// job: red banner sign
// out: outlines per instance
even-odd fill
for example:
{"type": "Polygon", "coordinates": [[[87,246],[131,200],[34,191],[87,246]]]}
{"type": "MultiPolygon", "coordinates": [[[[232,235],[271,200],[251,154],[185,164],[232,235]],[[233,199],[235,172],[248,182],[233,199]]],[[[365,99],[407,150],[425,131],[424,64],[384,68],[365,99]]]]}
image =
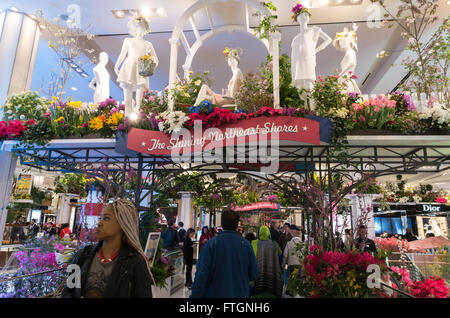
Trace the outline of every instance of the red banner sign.
{"type": "Polygon", "coordinates": [[[277,210],[279,209],[279,205],[278,203],[266,202],[258,202],[260,203],[255,203],[250,205],[240,206],[231,207],[232,210],[237,211],[243,212],[248,211],[254,210],[265,209],[277,210]]]}
{"type": "Polygon", "coordinates": [[[277,139],[280,141],[294,141],[318,145],[320,144],[320,129],[319,122],[310,119],[284,116],[280,116],[268,117],[264,116],[240,121],[235,123],[229,124],[214,128],[191,130],[185,130],[179,133],[170,135],[163,132],[131,128],[128,135],[128,139],[127,148],[142,153],[154,155],[159,155],[184,154],[196,152],[210,151],[215,148],[255,142],[260,143],[277,139]]]}

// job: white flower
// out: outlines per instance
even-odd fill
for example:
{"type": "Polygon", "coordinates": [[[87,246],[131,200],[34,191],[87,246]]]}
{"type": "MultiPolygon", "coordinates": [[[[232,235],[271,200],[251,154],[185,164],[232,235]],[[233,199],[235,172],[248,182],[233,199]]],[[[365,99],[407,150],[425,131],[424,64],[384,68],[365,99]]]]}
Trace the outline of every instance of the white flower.
{"type": "Polygon", "coordinates": [[[20,115],[20,120],[25,120],[25,116],[24,115],[20,115]]]}
{"type": "Polygon", "coordinates": [[[399,200],[400,203],[404,203],[408,202],[409,198],[407,197],[401,197],[399,200]]]}
{"type": "Polygon", "coordinates": [[[197,80],[194,84],[197,86],[200,86],[202,82],[201,80],[197,80]]]}
{"type": "Polygon", "coordinates": [[[408,40],[408,43],[414,45],[416,42],[416,40],[412,37],[411,36],[408,40]]]}
{"type": "Polygon", "coordinates": [[[158,125],[158,127],[160,131],[164,131],[164,126],[163,122],[159,122],[158,125]]]}
{"type": "Polygon", "coordinates": [[[336,112],[335,112],[337,117],[342,118],[346,118],[348,113],[348,110],[346,108],[343,108],[336,110],[336,112]]]}
{"type": "Polygon", "coordinates": [[[421,202],[421,197],[416,195],[414,195],[413,198],[414,202],[417,203],[421,202]]]}

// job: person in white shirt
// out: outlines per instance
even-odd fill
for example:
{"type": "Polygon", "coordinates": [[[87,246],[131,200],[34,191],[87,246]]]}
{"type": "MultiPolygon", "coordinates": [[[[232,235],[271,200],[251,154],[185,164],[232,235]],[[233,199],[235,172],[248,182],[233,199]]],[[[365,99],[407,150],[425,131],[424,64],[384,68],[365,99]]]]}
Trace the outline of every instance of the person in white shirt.
{"type": "Polygon", "coordinates": [[[295,267],[301,264],[300,256],[300,251],[297,250],[297,244],[302,243],[301,237],[301,233],[300,228],[295,225],[290,225],[290,231],[293,237],[286,245],[285,250],[284,248],[282,267],[283,269],[287,264],[288,277],[292,273],[295,267]]]}

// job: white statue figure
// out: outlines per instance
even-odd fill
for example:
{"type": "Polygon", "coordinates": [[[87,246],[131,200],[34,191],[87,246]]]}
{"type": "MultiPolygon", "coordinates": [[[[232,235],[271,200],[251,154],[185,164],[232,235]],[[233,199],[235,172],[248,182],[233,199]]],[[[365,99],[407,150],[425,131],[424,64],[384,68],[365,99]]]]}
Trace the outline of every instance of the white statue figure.
{"type": "Polygon", "coordinates": [[[356,36],[356,31],[358,27],[353,23],[353,31],[349,31],[347,28],[344,28],[343,32],[338,32],[333,42],[333,46],[337,49],[345,52],[344,58],[342,60],[340,64],[341,67],[340,78],[341,83],[344,75],[345,75],[349,78],[346,82],[347,87],[345,91],[346,93],[355,92],[361,94],[361,92],[357,84],[353,78],[351,78],[354,74],[357,62],[356,53],[357,49],[356,36]]]}
{"type": "Polygon", "coordinates": [[[99,56],[99,63],[93,68],[94,77],[89,84],[89,88],[94,89],[94,103],[97,104],[104,101],[110,97],[110,75],[106,68],[106,66],[109,60],[109,55],[105,52],[101,52],[99,56]]]}
{"type": "Polygon", "coordinates": [[[143,39],[144,35],[150,32],[150,29],[147,20],[141,16],[137,16],[128,22],[129,34],[135,37],[131,38],[126,38],[123,43],[122,49],[115,66],[115,71],[118,76],[117,80],[124,92],[125,108],[125,115],[128,117],[133,113],[133,92],[136,91],[136,111],[139,111],[145,90],[149,89],[149,79],[138,74],[138,59],[146,55],[150,55],[156,64],[156,68],[159,62],[155,51],[151,43],[143,39]],[[123,65],[119,71],[119,68],[123,61],[123,65]]]}
{"type": "Polygon", "coordinates": [[[316,53],[317,53],[327,47],[333,40],[317,26],[308,27],[308,23],[310,18],[310,14],[308,9],[300,5],[300,10],[296,15],[295,12],[293,16],[300,26],[300,32],[293,40],[291,45],[292,49],[291,60],[291,72],[293,85],[299,89],[303,88],[308,90],[313,88],[313,84],[316,79],[316,74],[315,70],[316,64],[316,53]],[[319,39],[324,40],[318,47],[317,45],[319,39]]]}
{"type": "Polygon", "coordinates": [[[240,57],[243,53],[241,48],[233,49],[226,48],[223,52],[226,58],[226,60],[232,71],[232,77],[229,81],[226,94],[223,95],[215,93],[210,87],[205,84],[200,89],[198,96],[194,105],[195,106],[199,105],[204,99],[209,100],[213,104],[217,106],[221,106],[234,103],[234,98],[244,78],[242,71],[240,70],[238,66],[240,62],[240,57]]]}

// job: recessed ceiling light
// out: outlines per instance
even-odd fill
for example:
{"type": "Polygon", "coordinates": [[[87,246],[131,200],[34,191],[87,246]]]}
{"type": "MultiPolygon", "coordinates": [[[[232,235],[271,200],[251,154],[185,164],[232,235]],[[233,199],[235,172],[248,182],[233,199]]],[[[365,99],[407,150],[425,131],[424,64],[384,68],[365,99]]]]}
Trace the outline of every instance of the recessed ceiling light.
{"type": "Polygon", "coordinates": [[[76,71],[78,72],[82,72],[82,69],[81,68],[77,68],[76,71]]]}
{"type": "Polygon", "coordinates": [[[120,18],[124,17],[125,13],[121,10],[117,11],[116,12],[116,16],[120,18]]]}
{"type": "Polygon", "coordinates": [[[322,6],[326,6],[328,4],[328,0],[320,0],[321,7],[322,6]]]}
{"type": "Polygon", "coordinates": [[[151,15],[151,10],[148,6],[144,6],[141,8],[141,12],[144,17],[150,17],[151,15]]]}
{"type": "Polygon", "coordinates": [[[86,78],[87,77],[89,76],[85,73],[84,73],[82,74],[81,75],[81,76],[86,78]]]}
{"type": "Polygon", "coordinates": [[[157,11],[156,10],[158,16],[163,17],[167,17],[167,13],[165,9],[163,8],[158,8],[157,11]]]}
{"type": "Polygon", "coordinates": [[[77,91],[77,87],[72,87],[70,88],[74,91],[77,91]]]}

